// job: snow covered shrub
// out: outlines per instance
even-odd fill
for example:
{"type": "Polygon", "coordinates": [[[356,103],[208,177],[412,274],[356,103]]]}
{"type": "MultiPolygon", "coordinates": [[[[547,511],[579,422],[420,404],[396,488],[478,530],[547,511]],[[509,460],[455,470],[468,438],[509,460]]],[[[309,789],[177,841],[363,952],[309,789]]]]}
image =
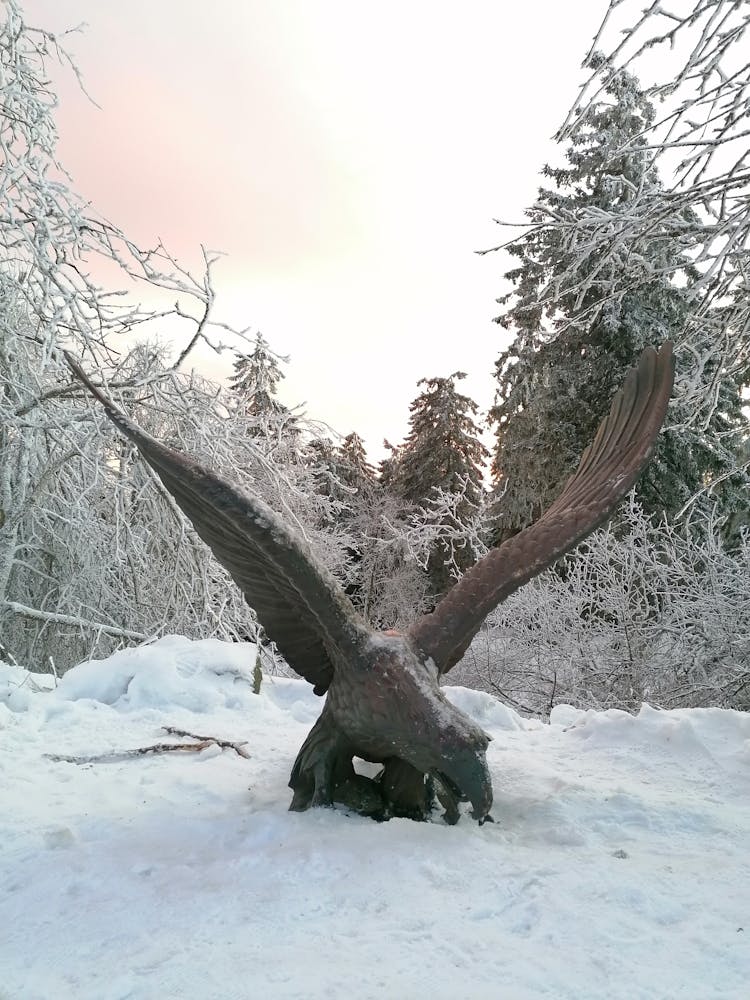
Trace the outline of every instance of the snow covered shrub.
{"type": "Polygon", "coordinates": [[[547,715],[556,703],[569,703],[582,707],[635,709],[644,701],[664,708],[709,705],[750,709],[750,540],[746,534],[731,552],[723,546],[718,527],[708,515],[700,515],[701,525],[656,523],[646,515],[632,497],[616,522],[597,532],[560,564],[521,589],[491,615],[458,669],[458,678],[497,694],[515,707],[533,714],[547,715]]]}

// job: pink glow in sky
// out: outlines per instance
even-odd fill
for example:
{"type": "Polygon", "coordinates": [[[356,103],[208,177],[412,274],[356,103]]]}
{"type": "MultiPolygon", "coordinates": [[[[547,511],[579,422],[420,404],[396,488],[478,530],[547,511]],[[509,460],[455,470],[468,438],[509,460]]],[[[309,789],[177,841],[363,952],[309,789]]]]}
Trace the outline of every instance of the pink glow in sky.
{"type": "MultiPolygon", "coordinates": [[[[492,369],[505,335],[492,321],[508,258],[473,253],[503,240],[493,217],[517,221],[534,196],[542,163],[557,154],[550,140],[577,92],[580,64],[605,8],[604,0],[446,3],[420,0],[366,4],[351,0],[136,0],[119,4],[90,0],[25,0],[28,22],[57,31],[86,21],[87,30],[68,41],[99,109],[86,102],[69,82],[61,87],[60,155],[81,194],[144,246],[160,238],[183,263],[198,266],[200,243],[229,254],[216,270],[217,318],[261,331],[276,351],[292,356],[281,398],[290,405],[305,401],[307,413],[345,433],[357,429],[377,459],[382,439],[402,440],[418,379],[464,370],[471,376],[461,386],[485,409],[492,403],[492,369]]],[[[213,377],[229,371],[229,364],[201,355],[196,364],[213,377]]]]}

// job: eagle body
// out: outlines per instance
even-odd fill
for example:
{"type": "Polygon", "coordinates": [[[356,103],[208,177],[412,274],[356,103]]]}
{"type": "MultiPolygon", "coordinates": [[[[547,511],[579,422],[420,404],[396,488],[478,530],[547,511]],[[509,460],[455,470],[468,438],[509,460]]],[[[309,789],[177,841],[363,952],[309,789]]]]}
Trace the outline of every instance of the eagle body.
{"type": "Polygon", "coordinates": [[[514,591],[555,562],[606,521],[646,466],[665,416],[673,382],[672,344],[666,341],[658,352],[648,347],[627,376],[578,467],[551,506],[533,524],[488,553],[451,588],[432,612],[419,618],[402,634],[372,630],[353,606],[341,587],[315,556],[299,533],[260,499],[186,455],[158,441],[133,423],[67,354],[68,365],[161,480],[195,530],[228,572],[289,665],[312,684],[317,695],[327,695],[323,710],[299,752],[290,777],[293,810],[345,802],[367,815],[424,817],[431,811],[433,786],[450,822],[458,820],[460,801],[470,801],[473,816],[483,823],[492,805],[492,787],[485,759],[489,736],[446,699],[439,686],[440,678],[460,660],[488,614],[514,591]],[[355,772],[355,758],[383,765],[377,780],[355,772]]]}
{"type": "MultiPolygon", "coordinates": [[[[481,819],[488,815],[492,802],[492,788],[486,763],[486,750],[491,738],[466,715],[448,701],[439,686],[439,673],[435,664],[420,651],[410,636],[371,631],[354,670],[349,664],[337,669],[327,695],[327,726],[338,731],[341,741],[354,756],[386,766],[386,774],[413,772],[415,790],[401,789],[400,795],[385,782],[385,809],[395,813],[413,813],[423,808],[421,790],[428,775],[436,778],[447,794],[471,801],[474,815],[481,819]]],[[[310,766],[306,759],[300,766],[298,777],[310,766]]]]}

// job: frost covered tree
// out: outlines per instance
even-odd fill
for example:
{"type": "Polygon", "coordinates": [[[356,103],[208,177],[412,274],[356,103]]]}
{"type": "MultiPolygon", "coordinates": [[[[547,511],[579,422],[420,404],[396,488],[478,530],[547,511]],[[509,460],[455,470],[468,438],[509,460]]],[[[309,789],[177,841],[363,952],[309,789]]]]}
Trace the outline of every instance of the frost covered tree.
{"type": "Polygon", "coordinates": [[[376,478],[375,467],[369,462],[363,440],[356,432],[352,432],[344,438],[338,450],[338,456],[341,476],[348,485],[358,488],[363,484],[372,484],[376,478]]]}
{"type": "Polygon", "coordinates": [[[594,111],[607,80],[635,71],[646,83],[645,94],[659,109],[638,138],[666,181],[657,195],[647,190],[635,190],[627,213],[608,211],[587,213],[569,222],[567,240],[582,258],[597,257],[605,261],[622,250],[646,256],[654,227],[672,227],[673,236],[693,241],[692,257],[700,276],[695,288],[703,293],[691,314],[683,339],[686,351],[680,389],[692,425],[706,427],[712,411],[721,406],[715,379],[702,377],[702,366],[708,363],[746,384],[750,367],[750,298],[747,294],[747,277],[750,258],[750,150],[747,122],[750,65],[746,53],[750,6],[735,0],[689,0],[675,7],[653,0],[644,6],[637,0],[610,0],[584,63],[588,75],[558,135],[561,140],[576,132],[594,111]],[[704,330],[712,327],[712,336],[707,343],[704,330]]]}
{"type": "Polygon", "coordinates": [[[279,382],[285,377],[280,363],[288,363],[288,358],[276,354],[262,335],[257,333],[253,349],[249,354],[238,350],[233,365],[234,373],[230,379],[230,383],[247,412],[256,416],[280,413],[285,409],[277,398],[279,382]]]}
{"type": "MultiPolygon", "coordinates": [[[[75,398],[81,394],[71,384],[60,354],[61,346],[87,357],[90,364],[113,371],[123,360],[116,346],[119,335],[146,327],[156,316],[99,289],[90,270],[103,260],[118,267],[123,277],[145,280],[153,288],[181,297],[184,306],[165,311],[192,324],[187,343],[172,368],[177,369],[199,338],[208,339],[212,298],[209,257],[202,280],[180,270],[162,246],[143,252],[71,191],[56,155],[55,96],[49,85],[49,60],[69,61],[59,38],[27,25],[19,3],[8,0],[0,18],[0,141],[4,153],[0,162],[0,550],[0,629],[6,656],[30,657],[41,668],[52,650],[64,660],[94,646],[102,637],[131,638],[140,630],[111,617],[100,607],[100,597],[109,589],[101,581],[108,565],[98,548],[97,534],[104,522],[88,505],[98,500],[108,469],[96,471],[86,462],[92,445],[75,398]],[[84,542],[81,531],[87,523],[89,536],[84,542]]],[[[156,373],[140,373],[146,382],[156,373]]]]}
{"type": "MultiPolygon", "coordinates": [[[[683,514],[666,523],[632,505],[611,528],[592,537],[582,549],[506,605],[471,654],[474,677],[483,676],[496,693],[537,713],[558,702],[633,708],[643,697],[660,705],[717,704],[746,707],[748,682],[741,623],[746,612],[748,424],[741,411],[741,389],[749,382],[750,334],[748,287],[750,214],[746,117],[750,67],[742,51],[750,21],[750,6],[730,0],[692,0],[669,10],[657,1],[611,0],[585,63],[589,75],[557,138],[574,152],[584,150],[618,88],[626,91],[636,72],[645,83],[634,92],[630,112],[641,117],[600,149],[604,177],[621,197],[575,200],[573,188],[557,186],[552,199],[539,198],[529,227],[506,247],[520,259],[515,291],[504,304],[518,338],[507,355],[508,367],[495,415],[509,418],[499,431],[517,439],[517,453],[499,452],[505,468],[494,468],[497,475],[539,468],[534,414],[570,414],[565,368],[572,358],[563,333],[570,337],[580,382],[596,374],[586,369],[587,343],[579,357],[575,349],[578,332],[601,330],[642,299],[645,318],[656,318],[677,343],[677,382],[666,435],[640,498],[643,504],[683,514]],[[724,517],[721,525],[714,520],[716,503],[724,517]],[[683,510],[678,501],[694,487],[683,510]]],[[[526,522],[549,479],[544,475],[526,494],[517,480],[500,499],[510,507],[509,531],[526,522]]],[[[561,451],[573,421],[555,430],[561,451]]],[[[553,449],[542,457],[554,468],[558,457],[553,449]]],[[[593,183],[583,193],[596,194],[593,183]]]]}
{"type": "Polygon", "coordinates": [[[317,460],[317,490],[328,498],[329,531],[338,530],[346,540],[347,562],[345,575],[341,576],[349,597],[368,622],[378,628],[396,628],[410,622],[414,614],[427,609],[427,579],[424,567],[424,532],[416,531],[412,522],[418,509],[394,496],[368,460],[362,438],[353,431],[338,444],[325,437],[311,440],[311,449],[317,460]]]}
{"type": "Polygon", "coordinates": [[[68,349],[150,432],[231,474],[301,526],[332,572],[339,572],[346,553],[337,531],[323,533],[318,529],[326,499],[316,495],[304,462],[279,462],[276,439],[259,439],[255,417],[236,413],[236,397],[187,370],[192,350],[200,340],[214,347],[212,256],[203,253],[203,273],[197,276],[179,266],[162,245],[144,252],[72,191],[56,155],[55,96],[49,84],[49,60],[70,61],[59,38],[27,25],[17,0],[7,0],[0,17],[0,315],[0,656],[38,669],[65,668],[89,655],[103,655],[122,642],[142,641],[166,632],[229,638],[254,634],[254,616],[147,468],[111,429],[71,380],[61,352],[68,349]],[[98,287],[97,272],[146,282],[151,298],[163,291],[165,306],[146,311],[121,294],[98,287]],[[152,343],[135,344],[135,335],[151,336],[165,318],[184,324],[173,353],[152,343]]]}
{"type": "MultiPolygon", "coordinates": [[[[657,203],[664,189],[644,136],[654,122],[655,110],[632,74],[605,75],[598,98],[566,137],[565,166],[543,168],[554,186],[540,189],[536,203],[527,213],[530,223],[526,232],[506,248],[520,263],[506,275],[515,288],[499,300],[506,307],[497,321],[515,336],[496,364],[497,398],[490,415],[498,429],[493,466],[501,538],[532,522],[554,497],[592,435],[625,371],[645,346],[671,339],[678,344],[678,371],[684,362],[684,332],[703,295],[693,257],[701,229],[692,207],[679,206],[670,217],[652,221],[648,243],[636,248],[625,243],[610,254],[586,253],[569,234],[580,218],[629,216],[634,200],[648,198],[657,203]]],[[[741,384],[716,361],[704,363],[700,376],[714,388],[718,402],[704,428],[690,427],[685,403],[673,405],[670,422],[674,427],[661,436],[655,458],[637,488],[642,502],[651,511],[677,512],[711,478],[718,478],[734,466],[732,453],[724,441],[741,422],[741,384]]],[[[710,354],[711,327],[702,327],[703,349],[710,354]]]]}
{"type": "MultiPolygon", "coordinates": [[[[45,343],[36,339],[37,323],[11,298],[7,283],[0,310],[0,409],[3,429],[0,438],[0,611],[1,658],[61,671],[92,653],[105,654],[122,642],[142,641],[165,631],[233,636],[252,629],[252,615],[236,601],[224,573],[208,559],[204,549],[128,446],[121,442],[72,388],[58,356],[44,358],[45,343]]],[[[217,429],[216,394],[191,376],[158,370],[159,352],[134,349],[110,381],[142,414],[145,425],[177,442],[191,439],[183,407],[189,406],[208,434],[217,429]]],[[[214,434],[213,447],[223,439],[214,434]]]]}
{"type": "Polygon", "coordinates": [[[439,518],[450,531],[454,544],[448,545],[446,539],[436,538],[427,565],[433,596],[439,596],[447,589],[452,579],[476,560],[476,553],[466,537],[462,545],[459,540],[462,527],[473,521],[483,502],[483,470],[488,453],[480,438],[481,430],[474,420],[478,408],[473,400],[458,391],[456,383],[466,377],[464,372],[456,372],[449,376],[423,379],[417,384],[425,388],[410,405],[409,433],[403,444],[393,451],[386,469],[386,481],[393,494],[410,503],[424,507],[437,503],[443,512],[439,518]],[[448,496],[458,498],[456,503],[441,504],[439,499],[448,496]]]}
{"type": "Polygon", "coordinates": [[[397,474],[399,463],[399,459],[404,447],[403,443],[399,445],[395,445],[384,438],[383,446],[387,451],[387,455],[380,462],[378,468],[378,477],[383,486],[388,490],[392,490],[397,474]]]}
{"type": "Polygon", "coordinates": [[[364,444],[360,436],[353,431],[337,444],[328,436],[323,435],[313,438],[309,443],[311,453],[319,459],[318,487],[319,491],[335,499],[341,506],[341,515],[344,520],[353,513],[353,508],[357,505],[353,499],[359,496],[361,503],[366,504],[369,496],[376,484],[376,473],[374,467],[368,461],[364,444]]]}
{"type": "Polygon", "coordinates": [[[459,371],[445,378],[420,379],[418,385],[426,387],[410,405],[409,434],[395,455],[396,467],[393,476],[394,489],[403,499],[419,502],[427,498],[434,489],[440,488],[449,492],[458,492],[468,481],[467,502],[479,503],[482,493],[483,467],[488,454],[480,439],[481,429],[475,421],[478,408],[473,400],[458,391],[456,383],[467,376],[459,371]]]}
{"type": "Polygon", "coordinates": [[[354,602],[370,623],[377,627],[396,628],[406,625],[415,614],[427,609],[429,601],[426,567],[427,546],[432,544],[424,530],[417,530],[420,545],[413,544],[414,523],[419,513],[417,508],[393,495],[387,477],[379,477],[368,459],[362,439],[354,431],[344,439],[338,450],[338,470],[340,478],[350,492],[349,514],[345,522],[353,537],[354,564],[357,582],[352,594],[354,602]]]}
{"type": "MultiPolygon", "coordinates": [[[[547,211],[542,204],[539,226],[557,230],[568,255],[555,283],[543,286],[539,307],[551,306],[561,284],[577,294],[574,319],[591,322],[625,291],[617,285],[583,302],[599,270],[627,257],[629,264],[651,261],[654,234],[687,248],[695,273],[691,285],[692,303],[680,335],[676,395],[681,405],[672,423],[673,431],[689,430],[713,452],[716,466],[729,469],[734,461],[746,480],[747,463],[737,442],[747,431],[728,405],[735,386],[750,382],[750,301],[746,280],[750,263],[750,155],[746,128],[750,67],[744,52],[750,20],[749,5],[731,0],[692,0],[671,9],[654,0],[645,6],[634,0],[610,0],[584,64],[588,75],[557,136],[561,142],[576,136],[598,112],[604,91],[615,80],[636,72],[644,82],[644,95],[657,110],[639,133],[627,138],[611,153],[613,160],[640,145],[650,164],[661,172],[662,187],[634,187],[625,210],[620,206],[595,206],[572,213],[547,211]]],[[[718,493],[730,512],[747,504],[747,485],[713,470],[699,495],[710,498],[718,493]]],[[[655,267],[631,267],[630,290],[652,283],[655,267]]],[[[658,264],[663,277],[678,276],[684,261],[665,258],[658,264]]]]}
{"type": "MultiPolygon", "coordinates": [[[[369,623],[378,628],[404,628],[416,615],[429,609],[430,600],[425,551],[416,551],[411,539],[414,509],[389,493],[378,481],[358,492],[348,524],[353,540],[355,583],[350,592],[353,602],[369,623]]],[[[420,544],[425,540],[425,532],[419,528],[417,532],[420,544]]]]}
{"type": "Polygon", "coordinates": [[[289,358],[276,353],[265,338],[260,333],[255,336],[251,352],[235,348],[234,373],[229,381],[235,398],[232,412],[243,418],[246,432],[255,440],[256,446],[274,462],[298,467],[298,471],[316,478],[311,466],[320,465],[317,475],[324,479],[325,456],[315,448],[316,435],[310,436],[309,429],[305,430],[299,413],[281,403],[277,396],[279,383],[286,377],[281,366],[289,364],[289,358]]]}

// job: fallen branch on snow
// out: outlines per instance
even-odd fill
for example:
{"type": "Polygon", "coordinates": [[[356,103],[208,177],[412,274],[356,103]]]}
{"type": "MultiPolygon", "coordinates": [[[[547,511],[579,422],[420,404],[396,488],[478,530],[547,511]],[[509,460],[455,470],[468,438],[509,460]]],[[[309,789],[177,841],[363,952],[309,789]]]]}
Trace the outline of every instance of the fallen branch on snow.
{"type": "Polygon", "coordinates": [[[214,743],[222,748],[231,748],[240,756],[250,760],[250,755],[242,748],[247,745],[247,741],[231,741],[223,740],[210,736],[202,736],[172,727],[162,727],[164,731],[171,735],[187,737],[202,742],[214,743]]]}
{"type": "Polygon", "coordinates": [[[222,749],[232,749],[240,756],[246,759],[250,759],[249,753],[244,749],[247,741],[229,741],[210,736],[201,736],[172,727],[162,727],[167,733],[177,736],[185,736],[197,742],[191,743],[159,743],[144,747],[121,751],[114,751],[97,755],[82,756],[47,754],[43,755],[47,758],[57,762],[66,762],[80,764],[116,762],[147,755],[174,752],[200,752],[215,744],[222,749]]]}

